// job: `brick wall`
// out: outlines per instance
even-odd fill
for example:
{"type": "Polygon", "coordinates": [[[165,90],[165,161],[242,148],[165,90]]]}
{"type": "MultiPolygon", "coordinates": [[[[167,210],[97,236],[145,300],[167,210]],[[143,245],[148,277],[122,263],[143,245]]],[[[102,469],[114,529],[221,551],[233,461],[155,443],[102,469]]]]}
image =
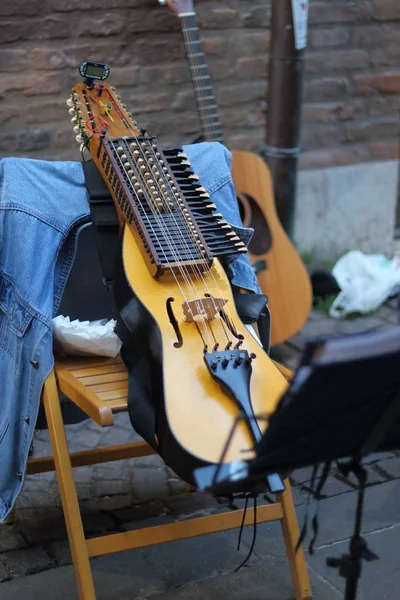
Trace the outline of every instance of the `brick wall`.
{"type": "MultiPolygon", "coordinates": [[[[49,159],[78,159],[78,148],[74,140],[65,101],[78,78],[77,65],[84,58],[108,62],[111,66],[111,82],[117,86],[124,100],[140,123],[156,134],[164,144],[189,143],[198,133],[199,127],[179,22],[169,9],[152,0],[3,0],[0,5],[0,117],[2,125],[0,156],[26,156],[49,159]]],[[[400,101],[400,0],[311,0],[309,39],[305,62],[302,143],[305,150],[300,163],[306,168],[395,158],[398,151],[398,132],[400,101]]],[[[269,33],[269,0],[197,0],[195,4],[227,143],[230,147],[256,149],[262,145],[265,133],[267,72],[269,33]]]]}

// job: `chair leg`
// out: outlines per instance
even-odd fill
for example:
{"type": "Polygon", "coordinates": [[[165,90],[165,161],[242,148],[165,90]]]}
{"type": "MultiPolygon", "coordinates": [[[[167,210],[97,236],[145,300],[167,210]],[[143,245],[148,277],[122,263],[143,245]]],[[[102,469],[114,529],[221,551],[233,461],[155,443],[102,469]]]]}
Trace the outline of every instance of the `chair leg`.
{"type": "Polygon", "coordinates": [[[295,595],[295,600],[312,600],[312,592],[303,548],[301,546],[296,553],[295,549],[300,535],[289,479],[285,479],[285,491],[276,495],[277,501],[282,505],[283,517],[281,521],[282,530],[288,558],[295,595]]]}
{"type": "Polygon", "coordinates": [[[43,396],[45,410],[61,496],[71,552],[75,569],[80,600],[96,600],[95,592],[81,516],[64,427],[54,371],[53,370],[45,382],[43,396]]]}

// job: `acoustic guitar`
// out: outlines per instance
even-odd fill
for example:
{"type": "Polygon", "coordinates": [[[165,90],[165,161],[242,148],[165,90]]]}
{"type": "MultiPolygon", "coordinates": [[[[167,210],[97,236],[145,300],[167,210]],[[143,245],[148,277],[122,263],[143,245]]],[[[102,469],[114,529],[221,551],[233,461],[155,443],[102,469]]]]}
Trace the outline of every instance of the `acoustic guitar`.
{"type": "MultiPolygon", "coordinates": [[[[312,306],[312,288],[308,273],[294,246],[286,234],[279,220],[275,204],[272,180],[269,168],[261,156],[246,151],[232,150],[232,173],[244,226],[255,228],[255,232],[249,247],[249,255],[257,273],[258,281],[263,293],[267,295],[272,316],[271,331],[271,346],[284,342],[298,332],[307,320],[312,306]]],[[[225,143],[215,98],[197,23],[193,0],[158,0],[162,4],[167,4],[180,18],[191,76],[202,130],[202,140],[225,143]]]]}
{"type": "Polygon", "coordinates": [[[156,137],[139,128],[115,91],[105,80],[110,70],[107,65],[84,61],[79,68],[84,81],[77,84],[67,102],[83,157],[88,151],[115,204],[120,227],[123,278],[126,284],[122,292],[115,289],[119,311],[134,340],[146,356],[153,386],[152,401],[156,407],[155,438],[157,450],[171,468],[182,478],[193,483],[195,469],[230,463],[253,456],[253,448],[267,426],[261,416],[273,412],[288,383],[238,317],[230,285],[219,258],[228,254],[246,252],[246,248],[215,207],[181,149],[162,150],[156,137]]]}

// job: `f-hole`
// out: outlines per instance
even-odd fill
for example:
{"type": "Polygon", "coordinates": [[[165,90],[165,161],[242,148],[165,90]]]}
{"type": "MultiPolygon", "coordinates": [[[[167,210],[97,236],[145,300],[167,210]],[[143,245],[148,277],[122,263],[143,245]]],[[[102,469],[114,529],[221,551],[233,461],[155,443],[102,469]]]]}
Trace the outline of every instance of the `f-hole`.
{"type": "Polygon", "coordinates": [[[178,348],[182,347],[183,343],[183,339],[180,331],[177,319],[175,317],[172,307],[172,302],[174,302],[174,298],[171,297],[167,299],[166,304],[167,313],[170,321],[174,329],[178,341],[173,343],[174,348],[178,348]]]}

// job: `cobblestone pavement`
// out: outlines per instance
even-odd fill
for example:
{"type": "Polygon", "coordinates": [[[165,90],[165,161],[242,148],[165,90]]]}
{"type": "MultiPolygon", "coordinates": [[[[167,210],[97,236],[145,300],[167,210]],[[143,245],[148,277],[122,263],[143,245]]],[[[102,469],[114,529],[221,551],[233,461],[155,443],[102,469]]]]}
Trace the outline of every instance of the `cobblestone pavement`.
{"type": "MultiPolygon", "coordinates": [[[[228,532],[102,558],[93,560],[98,598],[146,599],[223,598],[286,600],[292,597],[290,580],[278,523],[260,525],[255,551],[246,568],[234,574],[233,570],[246,554],[251,541],[251,531],[245,531],[241,551],[236,551],[237,532],[228,532]]],[[[184,485],[157,455],[76,469],[75,478],[87,536],[120,531],[236,508],[223,501],[198,492],[187,493],[184,485]]],[[[15,523],[0,526],[0,599],[77,598],[75,583],[56,477],[52,472],[28,477],[18,501],[15,523]]],[[[397,600],[400,578],[395,549],[400,540],[400,457],[395,453],[381,453],[367,458],[368,482],[367,503],[364,528],[372,548],[382,555],[382,560],[364,567],[360,598],[366,600],[397,600]]],[[[343,553],[352,530],[356,497],[355,482],[346,480],[333,468],[324,489],[324,498],[320,504],[320,532],[314,557],[307,557],[315,599],[342,598],[343,583],[337,572],[325,566],[326,555],[343,553]]],[[[348,333],[392,327],[396,322],[395,301],[390,301],[375,315],[339,323],[314,310],[303,330],[287,343],[273,350],[273,355],[291,368],[295,368],[307,337],[322,334],[348,333]]],[[[140,439],[132,429],[126,414],[119,414],[113,427],[102,429],[89,420],[67,427],[67,437],[71,451],[131,442],[140,439]]],[[[290,479],[301,526],[307,501],[312,470],[307,468],[295,471],[290,479]]],[[[50,455],[48,431],[44,430],[35,433],[34,456],[50,455]]]]}

